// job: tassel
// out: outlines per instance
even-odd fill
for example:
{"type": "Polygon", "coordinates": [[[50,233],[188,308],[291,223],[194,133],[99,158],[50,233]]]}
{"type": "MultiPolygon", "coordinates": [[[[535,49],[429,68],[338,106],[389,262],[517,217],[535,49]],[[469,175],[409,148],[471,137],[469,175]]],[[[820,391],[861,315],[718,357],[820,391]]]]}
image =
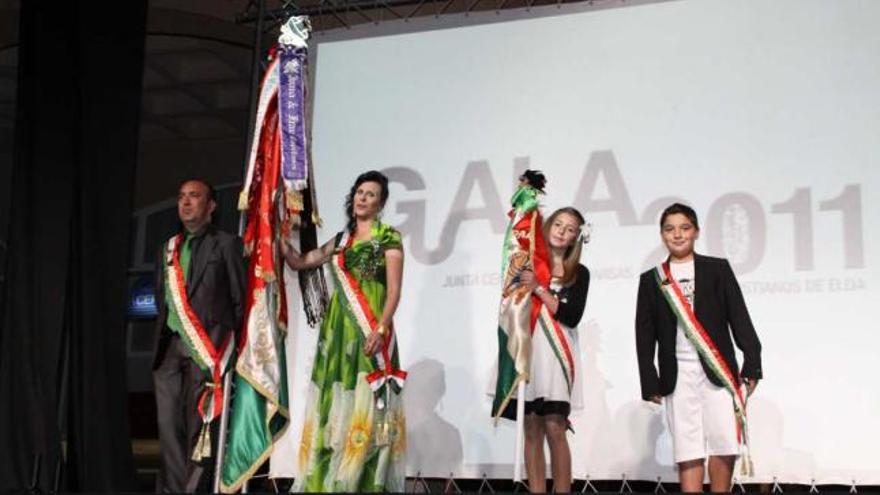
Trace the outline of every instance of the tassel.
{"type": "Polygon", "coordinates": [[[329,298],[327,286],[322,268],[316,268],[318,269],[299,271],[299,281],[303,297],[304,308],[308,325],[314,328],[323,318],[329,303],[329,298]]]}
{"type": "Polygon", "coordinates": [[[242,211],[247,210],[248,202],[248,191],[244,189],[239,193],[238,204],[238,210],[242,211]]]}
{"type": "Polygon", "coordinates": [[[209,422],[204,422],[194,449],[192,455],[192,460],[196,462],[202,461],[202,459],[211,457],[211,444],[209,422]]]}
{"type": "MultiPolygon", "coordinates": [[[[303,270],[298,272],[299,285],[303,296],[303,306],[308,325],[313,328],[322,320],[329,304],[329,293],[325,279],[323,269],[319,268],[311,270],[303,270]]],[[[300,228],[300,251],[305,253],[318,247],[317,236],[317,227],[320,223],[315,221],[316,211],[313,206],[311,194],[304,194],[298,191],[299,196],[304,201],[300,228]],[[312,219],[311,223],[305,222],[308,217],[312,219]]]]}
{"type": "Polygon", "coordinates": [[[390,445],[390,426],[388,418],[388,414],[384,414],[379,428],[376,437],[376,443],[377,447],[384,447],[390,445]]]}
{"type": "Polygon", "coordinates": [[[304,200],[303,195],[300,191],[292,190],[286,190],[286,205],[288,210],[298,213],[304,210],[304,200]]]}
{"type": "Polygon", "coordinates": [[[747,452],[742,455],[741,462],[741,475],[745,477],[750,477],[754,475],[754,466],[751,457],[748,452],[747,452]]]}

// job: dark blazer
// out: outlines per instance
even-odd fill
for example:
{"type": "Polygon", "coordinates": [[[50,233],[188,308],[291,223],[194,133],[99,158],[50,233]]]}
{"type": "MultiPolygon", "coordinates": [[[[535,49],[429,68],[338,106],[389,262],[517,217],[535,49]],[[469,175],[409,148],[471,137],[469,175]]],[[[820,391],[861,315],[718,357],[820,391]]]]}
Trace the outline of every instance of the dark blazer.
{"type": "MultiPolygon", "coordinates": [[[[730,265],[726,259],[710,257],[694,254],[695,284],[694,304],[696,316],[718,348],[723,358],[737,376],[762,379],[761,358],[761,346],[745,304],[741,290],[730,265]],[[738,368],[733,342],[743,353],[743,369],[738,368]]],[[[677,378],[677,361],[675,352],[677,329],[677,320],[657,285],[653,269],[641,274],[638,297],[635,326],[636,342],[642,397],[647,400],[656,395],[665,396],[673,392],[677,378]],[[655,350],[659,371],[655,366],[655,350]]],[[[718,386],[722,386],[701,356],[702,366],[710,381],[718,386]]]]}
{"type": "MultiPolygon", "coordinates": [[[[246,280],[242,241],[238,237],[222,231],[209,224],[202,233],[197,234],[192,243],[192,253],[190,271],[187,283],[187,292],[191,306],[206,330],[215,346],[221,345],[224,337],[230,330],[235,332],[236,340],[243,323],[246,280]]],[[[159,249],[156,268],[156,297],[158,312],[156,327],[156,335],[157,343],[153,361],[153,369],[157,368],[162,361],[173,332],[167,327],[167,312],[164,281],[164,259],[165,243],[159,249]]]]}

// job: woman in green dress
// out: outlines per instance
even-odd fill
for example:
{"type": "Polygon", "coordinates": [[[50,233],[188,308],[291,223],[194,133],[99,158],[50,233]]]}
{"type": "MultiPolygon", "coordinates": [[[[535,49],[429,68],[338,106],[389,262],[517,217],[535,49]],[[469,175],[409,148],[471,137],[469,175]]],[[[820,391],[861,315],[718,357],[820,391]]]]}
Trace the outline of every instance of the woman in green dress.
{"type": "Polygon", "coordinates": [[[403,268],[403,253],[400,234],[391,227],[380,222],[378,217],[388,197],[388,180],[382,173],[372,171],[359,175],[346,199],[347,228],[321,247],[301,255],[285,243],[283,253],[288,264],[295,270],[315,268],[327,262],[336,286],[320,330],[311,378],[298,460],[299,473],[292,491],[321,492],[404,492],[405,464],[405,423],[400,393],[406,374],[400,370],[393,321],[393,317],[399,301],[403,268]]]}

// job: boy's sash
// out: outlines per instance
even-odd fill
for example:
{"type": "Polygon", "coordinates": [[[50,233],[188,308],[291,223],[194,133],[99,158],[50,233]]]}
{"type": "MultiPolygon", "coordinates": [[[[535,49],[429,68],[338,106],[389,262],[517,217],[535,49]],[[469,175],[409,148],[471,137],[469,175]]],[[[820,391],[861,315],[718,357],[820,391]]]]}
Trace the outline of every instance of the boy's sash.
{"type": "MultiPolygon", "coordinates": [[[[345,266],[345,250],[351,246],[353,239],[346,231],[342,236],[339,245],[343,248],[337,250],[330,263],[331,271],[339,291],[362,333],[365,340],[379,327],[378,321],[367,300],[356,278],[345,266]]],[[[366,378],[375,394],[386,384],[399,393],[402,389],[407,376],[405,371],[394,368],[391,358],[396,344],[393,328],[389,328],[384,336],[382,346],[379,352],[371,358],[375,369],[366,378]]]]}
{"type": "Polygon", "coordinates": [[[219,349],[215,348],[211,339],[189,302],[184,274],[178,257],[184,234],[178,234],[167,240],[165,252],[165,281],[168,286],[172,307],[168,309],[173,311],[178,315],[183,331],[179,334],[188,349],[190,356],[200,368],[208,373],[210,378],[199,398],[197,408],[203,423],[199,438],[191,457],[197,461],[211,456],[210,430],[209,425],[211,421],[220,415],[223,407],[223,390],[222,379],[229,366],[234,349],[232,331],[227,332],[219,349]]]}
{"type": "Polygon", "coordinates": [[[737,437],[743,449],[742,475],[749,476],[754,472],[748,449],[748,436],[746,406],[746,399],[737,383],[737,378],[733,371],[723,357],[708,333],[696,317],[692,307],[687,301],[679,285],[672,275],[668,262],[665,262],[655,268],[654,273],[659,288],[682,327],[684,334],[704,360],[713,374],[723,385],[732,397],[734,410],[737,422],[737,437]]]}

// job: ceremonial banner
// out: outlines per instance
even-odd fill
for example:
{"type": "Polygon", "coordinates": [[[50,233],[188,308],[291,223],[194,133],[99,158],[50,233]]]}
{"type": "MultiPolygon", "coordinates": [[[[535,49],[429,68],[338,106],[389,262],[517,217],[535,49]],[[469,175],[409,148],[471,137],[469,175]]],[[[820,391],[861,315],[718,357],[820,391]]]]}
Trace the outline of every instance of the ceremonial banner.
{"type": "MultiPolygon", "coordinates": [[[[245,250],[250,256],[247,304],[236,369],[234,397],[229,424],[228,445],[221,472],[221,491],[236,492],[271,455],[275,443],[283,434],[289,423],[285,343],[287,320],[287,304],[283,262],[279,254],[279,242],[284,242],[292,229],[304,225],[300,215],[305,208],[302,192],[308,185],[308,152],[305,105],[305,68],[308,21],[303,17],[294,17],[283,26],[279,49],[273,51],[274,58],[263,81],[257,115],[259,119],[253,141],[244,188],[239,198],[239,207],[248,211],[244,239],[245,250]]],[[[321,312],[307,310],[312,322],[321,312]]]]}

